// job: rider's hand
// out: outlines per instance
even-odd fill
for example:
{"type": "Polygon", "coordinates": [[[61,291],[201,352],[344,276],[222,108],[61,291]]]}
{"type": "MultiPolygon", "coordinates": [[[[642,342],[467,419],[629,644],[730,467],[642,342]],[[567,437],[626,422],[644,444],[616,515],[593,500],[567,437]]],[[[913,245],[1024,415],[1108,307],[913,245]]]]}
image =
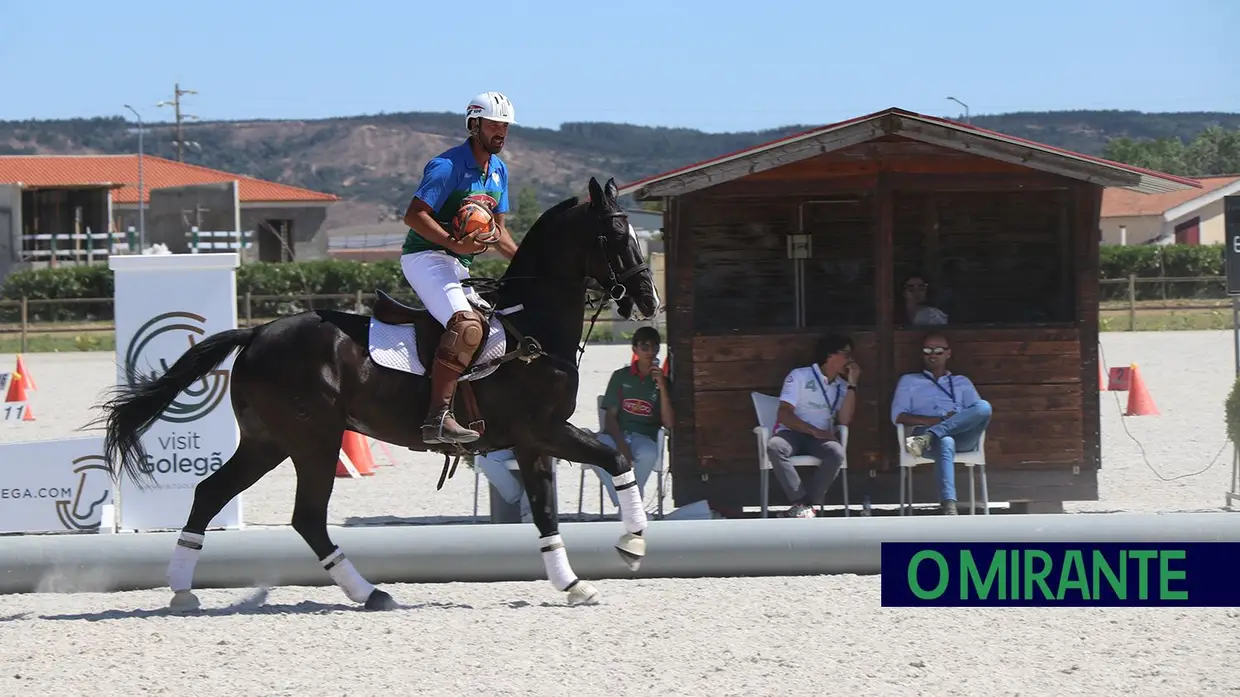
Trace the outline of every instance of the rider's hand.
{"type": "Polygon", "coordinates": [[[488,246],[479,241],[475,238],[471,236],[452,243],[452,249],[459,254],[481,254],[487,250],[488,246]]]}

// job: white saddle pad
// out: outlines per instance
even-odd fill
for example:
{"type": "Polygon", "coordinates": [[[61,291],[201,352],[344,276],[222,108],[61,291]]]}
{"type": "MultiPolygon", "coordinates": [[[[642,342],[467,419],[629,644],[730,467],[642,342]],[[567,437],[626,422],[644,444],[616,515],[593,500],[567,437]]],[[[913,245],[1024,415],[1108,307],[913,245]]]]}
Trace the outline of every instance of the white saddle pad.
{"type": "MultiPolygon", "coordinates": [[[[372,359],[378,364],[384,367],[423,376],[428,374],[427,367],[422,364],[417,352],[415,330],[413,325],[392,325],[381,322],[371,317],[369,332],[369,352],[372,359]]],[[[478,364],[497,359],[506,353],[506,334],[496,315],[490,319],[489,331],[485,345],[481,348],[475,362],[478,364]]],[[[465,380],[478,380],[489,375],[498,369],[497,365],[461,378],[465,380]]]]}

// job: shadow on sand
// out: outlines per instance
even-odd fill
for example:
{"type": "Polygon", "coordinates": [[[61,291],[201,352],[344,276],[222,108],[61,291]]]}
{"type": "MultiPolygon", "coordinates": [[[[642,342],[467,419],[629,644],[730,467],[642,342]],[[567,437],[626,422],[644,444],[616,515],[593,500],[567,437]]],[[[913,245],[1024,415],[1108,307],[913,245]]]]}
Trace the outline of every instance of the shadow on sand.
{"type": "MultiPolygon", "coordinates": [[[[360,604],[305,601],[294,604],[267,604],[268,589],[260,589],[251,596],[231,605],[216,608],[204,607],[194,610],[175,610],[165,607],[153,609],[107,610],[95,612],[53,615],[39,615],[34,617],[27,613],[0,618],[0,623],[27,619],[89,621],[118,620],[136,618],[177,617],[209,617],[292,614],[296,615],[325,614],[340,612],[369,612],[360,604]]],[[[473,609],[473,605],[447,602],[425,602],[408,605],[398,603],[396,610],[455,609],[473,609]]]]}

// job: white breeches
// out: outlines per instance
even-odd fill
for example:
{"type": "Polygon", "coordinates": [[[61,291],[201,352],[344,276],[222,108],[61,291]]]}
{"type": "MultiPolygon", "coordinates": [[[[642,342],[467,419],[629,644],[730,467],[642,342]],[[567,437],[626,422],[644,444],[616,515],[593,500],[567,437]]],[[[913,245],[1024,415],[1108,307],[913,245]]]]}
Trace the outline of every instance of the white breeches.
{"type": "Polygon", "coordinates": [[[456,258],[442,251],[432,250],[401,255],[401,266],[405,276],[424,306],[444,327],[454,313],[474,310],[466,296],[476,295],[474,288],[462,286],[460,282],[469,277],[468,269],[456,258]]]}

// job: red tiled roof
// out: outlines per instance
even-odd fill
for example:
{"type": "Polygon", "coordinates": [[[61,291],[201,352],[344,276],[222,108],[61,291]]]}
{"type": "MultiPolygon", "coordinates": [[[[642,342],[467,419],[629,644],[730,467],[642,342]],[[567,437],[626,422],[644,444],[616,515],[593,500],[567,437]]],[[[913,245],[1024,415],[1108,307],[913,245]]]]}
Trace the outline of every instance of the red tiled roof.
{"type": "Polygon", "coordinates": [[[1204,177],[1198,178],[1202,188],[1149,195],[1111,187],[1106,188],[1103,194],[1100,218],[1115,217],[1161,215],[1171,209],[1240,180],[1240,175],[1234,176],[1204,177]]]}
{"type": "MultiPolygon", "coordinates": [[[[122,185],[112,191],[113,202],[124,204],[138,204],[138,156],[134,154],[117,155],[24,155],[0,156],[0,182],[21,184],[28,188],[94,185],[122,185]]],[[[150,190],[156,188],[231,181],[239,181],[238,194],[241,203],[286,202],[330,202],[339,200],[337,196],[153,156],[144,154],[142,165],[145,197],[148,202],[150,190]]]]}
{"type": "Polygon", "coordinates": [[[675,179],[694,171],[707,170],[731,161],[753,156],[765,151],[774,150],[832,132],[863,125],[891,115],[980,137],[988,141],[1017,145],[1047,153],[1054,157],[1097,165],[1110,169],[1138,175],[1141,180],[1131,188],[1148,192],[1176,191],[1189,187],[1199,192],[1200,185],[1196,180],[1115,162],[1101,158],[1087,155],[943,118],[930,116],[894,107],[873,113],[814,128],[765,143],[651,176],[624,185],[619,188],[620,195],[639,193],[640,189],[668,180],[675,179]]]}

